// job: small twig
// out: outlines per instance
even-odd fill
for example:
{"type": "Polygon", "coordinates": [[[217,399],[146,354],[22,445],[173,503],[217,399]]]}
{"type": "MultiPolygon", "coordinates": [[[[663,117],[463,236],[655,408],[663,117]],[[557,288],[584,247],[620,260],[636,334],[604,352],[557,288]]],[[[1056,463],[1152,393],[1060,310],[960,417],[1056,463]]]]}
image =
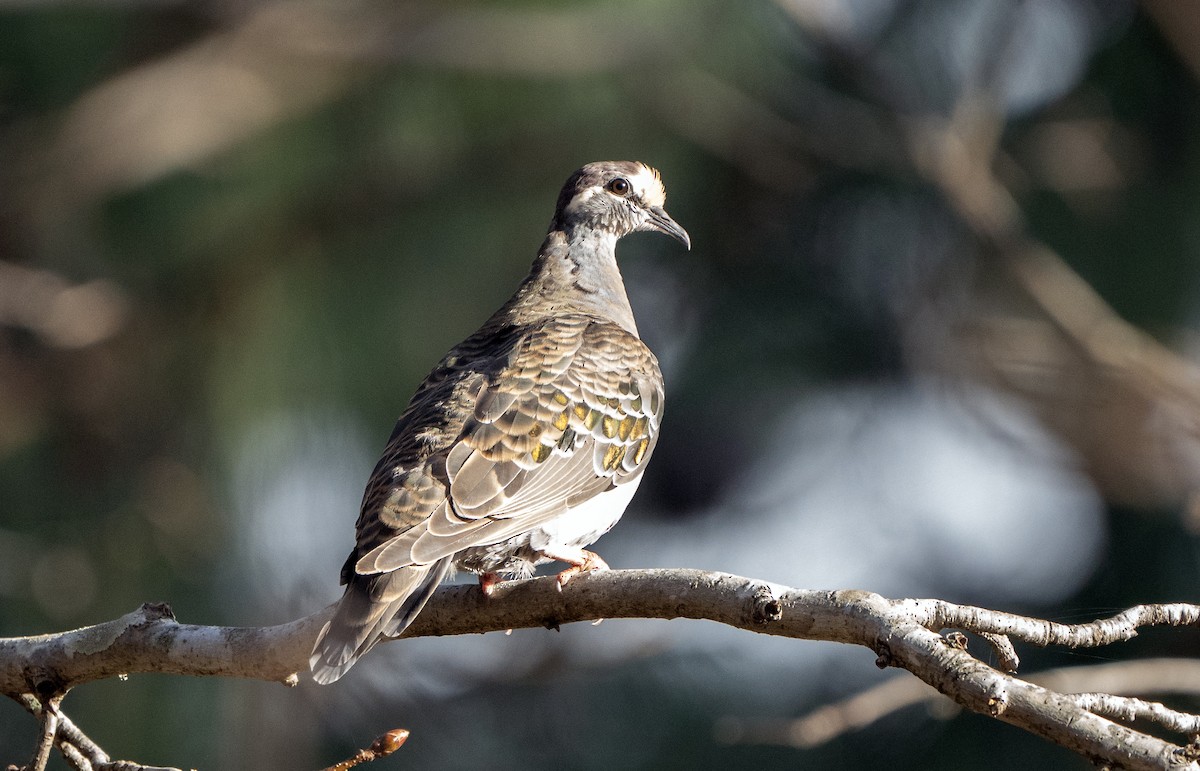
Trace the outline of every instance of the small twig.
{"type": "Polygon", "coordinates": [[[399,749],[406,741],[410,734],[407,729],[397,728],[377,737],[369,748],[360,750],[351,758],[324,769],[321,771],[345,771],[357,765],[386,757],[399,749]]]}
{"type": "MultiPolygon", "coordinates": [[[[916,705],[926,705],[939,719],[960,713],[952,702],[917,679],[898,677],[818,708],[801,717],[789,720],[754,720],[729,716],[719,720],[714,730],[720,741],[732,744],[762,744],[810,748],[824,744],[844,734],[864,729],[886,716],[916,705]]],[[[1169,693],[1200,695],[1200,661],[1189,659],[1152,659],[1057,668],[1028,675],[1029,682],[1064,693],[1074,693],[1101,689],[1110,693],[1138,693],[1142,694],[1169,693]]]]}
{"type": "Polygon", "coordinates": [[[91,768],[98,770],[107,767],[112,761],[108,754],[85,734],[67,715],[60,710],[60,722],[58,734],[60,749],[66,756],[68,746],[86,761],[91,768]]]}
{"type": "Polygon", "coordinates": [[[1200,606],[1182,603],[1139,605],[1112,616],[1081,624],[1066,624],[985,609],[939,601],[910,601],[922,604],[922,609],[930,614],[925,626],[931,629],[953,628],[966,630],[982,636],[987,633],[1012,637],[1040,647],[1055,645],[1071,648],[1084,647],[1098,647],[1131,639],[1137,636],[1138,628],[1150,626],[1192,626],[1200,624],[1200,606]]]}
{"type": "Polygon", "coordinates": [[[1171,709],[1158,702],[1149,702],[1131,697],[1118,696],[1104,693],[1080,693],[1069,695],[1080,707],[1098,715],[1129,722],[1140,719],[1150,721],[1163,726],[1169,730],[1188,735],[1200,734],[1200,716],[1171,709]]]}
{"type": "MultiPolygon", "coordinates": [[[[866,689],[848,698],[822,706],[797,719],[787,720],[755,720],[732,716],[722,717],[714,727],[715,739],[724,744],[749,744],[780,745],[806,749],[822,745],[844,734],[861,730],[889,715],[916,704],[930,702],[951,706],[951,702],[917,679],[906,677],[893,677],[879,685],[866,689]]],[[[958,714],[959,710],[953,709],[953,714],[958,714]]]]}
{"type": "Polygon", "coordinates": [[[31,694],[22,694],[17,701],[36,717],[41,718],[43,727],[39,740],[35,761],[26,767],[30,771],[43,771],[49,756],[49,750],[56,745],[70,765],[77,771],[182,771],[174,767],[147,766],[130,761],[112,760],[109,755],[83,732],[60,708],[61,696],[48,700],[46,706],[31,694]],[[55,727],[47,744],[46,715],[53,716],[55,727]],[[37,766],[37,759],[43,757],[43,751],[46,755],[41,766],[37,766]]]}
{"type": "Polygon", "coordinates": [[[1005,635],[988,632],[980,632],[979,636],[991,645],[997,657],[997,663],[1000,669],[1010,674],[1016,673],[1019,667],[1020,661],[1019,657],[1009,638],[1005,635]]]}
{"type": "Polygon", "coordinates": [[[43,704],[40,709],[41,717],[41,728],[33,759],[30,764],[31,771],[45,771],[52,748],[53,749],[58,729],[59,718],[56,700],[52,699],[43,704]]]}
{"type": "Polygon", "coordinates": [[[75,745],[67,742],[60,742],[60,750],[67,761],[76,771],[96,771],[96,768],[87,757],[83,755],[75,745]]]}

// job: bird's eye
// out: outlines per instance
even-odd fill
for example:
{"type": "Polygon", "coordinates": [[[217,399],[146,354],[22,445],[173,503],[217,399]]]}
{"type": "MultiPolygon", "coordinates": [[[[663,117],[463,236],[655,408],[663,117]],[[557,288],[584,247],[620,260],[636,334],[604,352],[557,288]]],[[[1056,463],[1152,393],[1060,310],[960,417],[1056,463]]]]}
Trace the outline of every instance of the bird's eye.
{"type": "Polygon", "coordinates": [[[609,191],[617,195],[624,196],[630,192],[631,188],[630,182],[624,178],[618,177],[608,183],[607,188],[609,191]]]}

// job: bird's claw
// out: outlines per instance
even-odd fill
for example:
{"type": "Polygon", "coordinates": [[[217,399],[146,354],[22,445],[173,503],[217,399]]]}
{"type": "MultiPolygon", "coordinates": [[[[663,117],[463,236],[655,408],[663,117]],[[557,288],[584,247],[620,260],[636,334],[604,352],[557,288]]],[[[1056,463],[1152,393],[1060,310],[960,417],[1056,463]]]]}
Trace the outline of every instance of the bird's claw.
{"type": "Polygon", "coordinates": [[[610,569],[606,562],[596,554],[585,550],[582,554],[582,561],[574,563],[568,568],[560,572],[556,577],[557,589],[561,592],[563,587],[574,577],[584,572],[601,571],[610,569]]]}
{"type": "Polygon", "coordinates": [[[494,592],[497,584],[502,581],[498,573],[490,572],[486,572],[479,575],[479,587],[484,596],[490,598],[494,592]]]}

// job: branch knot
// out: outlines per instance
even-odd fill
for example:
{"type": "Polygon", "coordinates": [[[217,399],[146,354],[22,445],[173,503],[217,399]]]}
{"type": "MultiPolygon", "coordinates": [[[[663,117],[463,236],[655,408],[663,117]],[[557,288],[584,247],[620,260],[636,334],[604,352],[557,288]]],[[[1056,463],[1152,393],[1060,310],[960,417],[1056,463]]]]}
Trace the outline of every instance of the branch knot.
{"type": "Polygon", "coordinates": [[[751,620],[757,625],[763,626],[782,619],[782,605],[770,587],[764,584],[760,584],[755,588],[752,600],[751,620]]]}

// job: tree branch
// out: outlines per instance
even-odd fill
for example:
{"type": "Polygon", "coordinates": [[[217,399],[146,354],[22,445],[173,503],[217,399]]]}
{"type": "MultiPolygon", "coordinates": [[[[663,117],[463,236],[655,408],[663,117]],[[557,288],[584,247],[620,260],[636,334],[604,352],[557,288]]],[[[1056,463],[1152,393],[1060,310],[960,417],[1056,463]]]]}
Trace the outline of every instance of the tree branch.
{"type": "MultiPolygon", "coordinates": [[[[1189,728],[1197,718],[1131,704],[1069,696],[998,671],[971,656],[964,642],[946,640],[941,630],[958,629],[982,635],[994,650],[1011,650],[1007,637],[1042,646],[1094,647],[1132,638],[1140,627],[1195,625],[1200,617],[1200,605],[1143,605],[1088,624],[1068,625],[934,600],[891,600],[870,592],[801,590],[722,573],[675,569],[603,571],[579,576],[560,590],[553,577],[502,583],[488,599],[473,585],[446,586],[439,590],[404,637],[454,635],[563,624],[605,618],[705,619],[757,633],[860,645],[877,653],[876,665],[902,667],[968,709],[995,717],[1098,761],[1128,769],[1200,768],[1186,747],[1148,735],[1097,714],[1099,710],[1119,719],[1152,716],[1171,727],[1189,728]]],[[[19,700],[32,694],[44,704],[83,683],[133,672],[253,678],[296,685],[306,671],[310,648],[330,609],[287,624],[257,629],[179,624],[165,605],[147,605],[119,619],[70,632],[0,640],[0,691],[19,700]]],[[[1005,666],[1015,665],[1015,658],[1004,654],[1005,666]]]]}
{"type": "MultiPolygon", "coordinates": [[[[928,705],[935,716],[949,718],[959,712],[944,696],[928,688],[919,680],[899,676],[813,710],[809,713],[791,720],[768,720],[746,719],[732,715],[722,718],[717,727],[718,739],[729,744],[762,744],[810,748],[824,744],[844,734],[863,729],[891,714],[916,705],[928,705]]],[[[1095,712],[1101,710],[1084,703],[1089,691],[1104,690],[1103,696],[1137,694],[1180,694],[1194,697],[1200,695],[1200,661],[1184,658],[1163,658],[1147,660],[1120,661],[1039,671],[1026,677],[1028,681],[1060,693],[1073,694],[1083,707],[1095,712]]],[[[1139,702],[1147,707],[1145,715],[1125,716],[1130,720],[1139,717],[1154,718],[1151,714],[1165,708],[1160,705],[1139,702]]],[[[1180,721],[1171,727],[1179,733],[1190,733],[1186,722],[1180,721]]]]}

